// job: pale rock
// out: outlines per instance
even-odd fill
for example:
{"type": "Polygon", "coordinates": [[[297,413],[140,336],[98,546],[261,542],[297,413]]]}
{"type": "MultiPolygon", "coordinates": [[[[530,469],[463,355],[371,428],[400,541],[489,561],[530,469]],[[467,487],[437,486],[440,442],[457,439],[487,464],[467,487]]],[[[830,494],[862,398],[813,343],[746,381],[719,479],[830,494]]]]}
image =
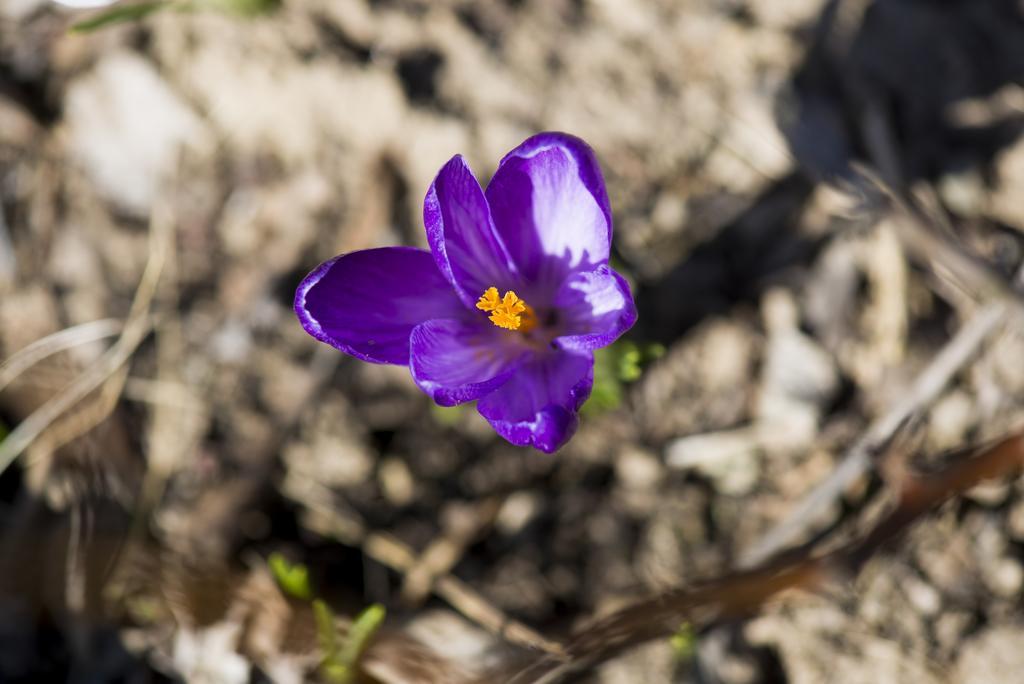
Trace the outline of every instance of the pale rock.
{"type": "Polygon", "coordinates": [[[17,22],[28,17],[35,12],[47,4],[49,0],[4,0],[0,5],[0,16],[13,22],[17,22]]]}
{"type": "MultiPolygon", "coordinates": [[[[228,41],[207,41],[190,54],[190,64],[179,74],[207,111],[211,123],[233,149],[244,155],[272,154],[291,166],[308,164],[324,154],[325,146],[341,143],[352,155],[360,156],[386,148],[405,125],[406,104],[399,83],[393,75],[376,68],[359,68],[325,60],[314,61],[300,69],[282,69],[271,54],[240,57],[235,46],[228,41]]],[[[414,138],[406,131],[402,138],[414,138]]],[[[225,32],[236,29],[224,26],[225,32]]]]}
{"type": "Polygon", "coordinates": [[[1010,485],[1004,482],[994,481],[983,481],[966,492],[965,496],[971,500],[988,507],[995,507],[1001,505],[1007,498],[1010,491],[1010,485]]]}
{"type": "Polygon", "coordinates": [[[766,28],[787,31],[800,29],[812,25],[817,19],[823,8],[822,0],[773,0],[769,2],[754,2],[744,3],[754,17],[757,24],[766,28]]]}
{"type": "Polygon", "coordinates": [[[1024,500],[1018,500],[1012,507],[1008,515],[1007,522],[1010,536],[1016,541],[1024,541],[1024,500]]]}
{"type": "Polygon", "coordinates": [[[991,197],[990,214],[999,220],[1015,227],[1019,230],[1024,231],[1024,205],[1021,201],[1020,188],[1024,187],[1024,136],[1013,145],[1001,151],[997,156],[995,162],[996,177],[998,178],[998,185],[991,197]]]}
{"type": "Polygon", "coordinates": [[[17,267],[17,262],[15,252],[3,214],[2,210],[0,210],[0,293],[4,292],[6,289],[14,284],[17,267]]]}
{"type": "Polygon", "coordinates": [[[519,533],[538,515],[542,507],[542,499],[539,493],[531,491],[518,491],[509,495],[502,504],[495,519],[495,528],[504,535],[511,536],[519,533]]]}
{"type": "Polygon", "coordinates": [[[373,466],[372,457],[365,446],[354,440],[343,437],[318,433],[314,438],[311,445],[295,444],[286,447],[283,455],[288,467],[300,472],[304,472],[325,486],[332,487],[354,486],[363,483],[367,478],[373,466]]]}
{"type": "Polygon", "coordinates": [[[756,415],[767,440],[766,446],[783,449],[805,447],[813,438],[822,412],[839,387],[839,377],[832,357],[812,339],[797,328],[798,314],[796,304],[791,294],[783,290],[774,290],[766,295],[763,304],[764,317],[769,336],[761,377],[760,393],[756,408],[756,415]]]}
{"type": "Polygon", "coordinates": [[[1008,625],[995,627],[985,631],[962,644],[952,679],[954,683],[970,684],[981,682],[988,684],[1015,684],[1020,681],[1021,673],[1024,669],[1024,627],[1008,625]]]}
{"type": "Polygon", "coordinates": [[[596,19],[605,25],[611,30],[636,39],[642,39],[660,28],[660,22],[657,10],[653,3],[639,3],[628,0],[594,0],[593,7],[596,19]]]}
{"type": "Polygon", "coordinates": [[[748,331],[739,326],[727,323],[710,327],[700,349],[700,362],[696,370],[700,377],[700,381],[706,388],[718,390],[727,389],[742,385],[747,381],[754,351],[752,338],[748,331]]]}
{"type": "Polygon", "coordinates": [[[148,61],[131,53],[119,50],[103,58],[94,69],[70,84],[65,100],[65,112],[71,150],[102,194],[125,210],[141,216],[147,215],[160,185],[174,170],[181,150],[186,147],[198,150],[211,150],[212,138],[200,119],[166,82],[148,61]]]}
{"type": "Polygon", "coordinates": [[[187,681],[196,684],[243,684],[249,681],[251,665],[236,650],[242,626],[234,622],[222,622],[203,629],[194,630],[187,628],[180,629],[175,635],[172,653],[172,659],[175,669],[187,681]]]}
{"type": "Polygon", "coordinates": [[[309,665],[305,662],[308,658],[281,653],[271,657],[263,666],[269,679],[276,684],[301,684],[307,680],[307,674],[310,669],[309,665]]]}
{"type": "Polygon", "coordinates": [[[229,319],[209,338],[209,348],[211,356],[223,363],[238,364],[245,362],[248,358],[253,348],[253,341],[250,328],[244,323],[236,319],[229,319]]]}
{"type": "Polygon", "coordinates": [[[679,231],[680,227],[686,224],[689,213],[689,209],[685,196],[672,192],[662,192],[658,197],[652,210],[650,218],[651,224],[660,234],[671,235],[679,231]]]}
{"type": "Polygon", "coordinates": [[[677,660],[668,639],[659,639],[634,649],[600,666],[595,673],[594,680],[597,684],[617,684],[627,682],[661,682],[674,681],[673,673],[677,666],[677,660]]]}
{"type": "Polygon", "coordinates": [[[82,231],[70,227],[55,234],[54,243],[49,256],[49,275],[52,282],[66,288],[83,287],[96,287],[103,282],[103,270],[92,243],[82,231]]]}
{"type": "Polygon", "coordinates": [[[712,481],[717,491],[727,495],[742,495],[752,490],[761,474],[756,436],[750,428],[727,431],[687,436],[671,442],[666,449],[666,460],[669,466],[678,469],[691,469],[712,481]]]}
{"type": "Polygon", "coordinates": [[[965,441],[968,431],[975,422],[974,401],[966,392],[955,390],[942,397],[931,409],[928,424],[928,451],[937,451],[949,449],[962,445],[965,441]]]}
{"type": "Polygon", "coordinates": [[[388,457],[382,461],[378,470],[378,480],[384,497],[394,506],[404,506],[410,503],[415,495],[415,482],[412,474],[404,461],[394,457],[388,457]]]}
{"type": "Polygon", "coordinates": [[[1017,560],[1009,557],[1003,557],[993,562],[987,562],[982,565],[982,576],[986,586],[995,594],[1003,598],[1012,599],[1018,596],[1024,583],[1024,569],[1017,560]]]}
{"type": "Polygon", "coordinates": [[[941,177],[937,186],[938,193],[945,204],[953,211],[964,216],[974,216],[982,212],[988,192],[979,169],[969,168],[958,173],[950,173],[941,177]]]}
{"type": "Polygon", "coordinates": [[[936,615],[942,607],[942,598],[939,592],[931,585],[912,575],[908,574],[903,580],[902,587],[909,601],[920,614],[927,616],[936,615]]]}
{"type": "Polygon", "coordinates": [[[471,664],[474,670],[482,671],[495,667],[499,664],[499,656],[498,643],[494,637],[457,614],[447,610],[438,609],[422,613],[412,620],[406,627],[406,633],[446,660],[464,665],[471,664]]]}
{"type": "Polygon", "coordinates": [[[965,611],[947,609],[937,616],[933,629],[936,641],[941,648],[948,652],[959,652],[963,636],[973,621],[971,614],[965,611]]]}
{"type": "Polygon", "coordinates": [[[615,464],[615,469],[617,480],[628,489],[649,490],[654,488],[662,481],[664,470],[660,461],[654,454],[634,446],[628,446],[620,453],[615,464]]]}
{"type": "Polygon", "coordinates": [[[42,285],[21,288],[16,293],[0,298],[0,350],[3,357],[45,336],[55,332],[59,329],[58,308],[52,290],[42,285]]]}
{"type": "Polygon", "coordinates": [[[0,144],[18,147],[27,147],[42,134],[42,128],[32,115],[20,104],[12,99],[0,97],[0,144]]]}

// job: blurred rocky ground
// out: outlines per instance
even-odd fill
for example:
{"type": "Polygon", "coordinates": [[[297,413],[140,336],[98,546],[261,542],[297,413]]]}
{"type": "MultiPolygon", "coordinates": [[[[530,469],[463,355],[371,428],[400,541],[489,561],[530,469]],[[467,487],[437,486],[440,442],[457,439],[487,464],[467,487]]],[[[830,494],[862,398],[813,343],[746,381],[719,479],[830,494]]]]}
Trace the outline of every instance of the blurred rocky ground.
{"type": "MultiPolygon", "coordinates": [[[[298,681],[316,666],[312,618],[270,582],[263,559],[276,550],[304,564],[341,616],[378,600],[389,608],[388,629],[366,670],[380,682],[418,681],[387,654],[432,653],[462,667],[432,681],[457,681],[522,656],[367,551],[366,534],[384,533],[418,554],[440,540],[455,540],[448,571],[501,611],[552,638],[633,598],[723,573],[830,471],[867,426],[907,394],[915,379],[981,306],[927,264],[909,263],[894,230],[851,189],[858,163],[882,168],[889,183],[928,189],[961,246],[1019,285],[1024,254],[1024,8],[1015,0],[491,0],[288,0],[273,14],[247,20],[215,12],[166,12],[82,35],[67,30],[86,14],[40,0],[6,0],[0,14],[0,360],[63,329],[111,318],[109,333],[57,350],[0,386],[0,428],[11,430],[98,363],[130,311],[162,221],[172,232],[145,338],[128,363],[51,426],[1,477],[0,680],[298,681]],[[393,244],[425,245],[420,213],[425,190],[444,161],[461,152],[484,182],[504,153],[537,130],[571,131],[593,145],[606,176],[616,223],[614,260],[633,281],[642,318],[627,341],[602,362],[607,395],[588,406],[578,436],[555,457],[508,446],[471,409],[434,408],[401,368],[368,365],[324,349],[304,334],[290,310],[294,287],[315,264],[339,252],[393,244]],[[621,373],[621,358],[640,352],[639,373],[621,373]]],[[[793,596],[752,620],[698,635],[692,659],[658,642],[599,668],[588,682],[1016,682],[1024,640],[1024,489],[1020,481],[995,483],[945,506],[857,579],[827,595],[793,596]]],[[[935,454],[1002,434],[1024,421],[1024,328],[1008,318],[924,411],[922,453],[935,454]]],[[[880,480],[869,473],[847,490],[815,531],[840,529],[879,502],[880,480]]]]}

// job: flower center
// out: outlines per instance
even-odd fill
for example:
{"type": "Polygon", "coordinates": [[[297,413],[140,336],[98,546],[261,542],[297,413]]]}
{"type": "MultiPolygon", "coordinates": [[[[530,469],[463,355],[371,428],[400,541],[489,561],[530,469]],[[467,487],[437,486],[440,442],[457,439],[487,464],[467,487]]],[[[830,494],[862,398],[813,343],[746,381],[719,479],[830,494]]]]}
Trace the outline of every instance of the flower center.
{"type": "Polygon", "coordinates": [[[476,308],[490,313],[489,319],[494,325],[505,329],[523,332],[528,332],[536,326],[536,317],[532,308],[516,295],[514,291],[506,291],[503,297],[499,297],[497,288],[492,286],[483,293],[476,304],[476,308]]]}

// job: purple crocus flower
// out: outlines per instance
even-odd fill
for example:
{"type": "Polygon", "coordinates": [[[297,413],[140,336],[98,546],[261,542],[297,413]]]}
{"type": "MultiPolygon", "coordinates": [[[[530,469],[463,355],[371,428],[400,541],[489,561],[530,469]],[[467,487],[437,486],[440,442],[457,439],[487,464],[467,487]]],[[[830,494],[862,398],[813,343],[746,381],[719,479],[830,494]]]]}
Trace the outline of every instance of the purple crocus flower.
{"type": "Polygon", "coordinates": [[[485,192],[459,154],[442,167],[424,199],[424,221],[431,252],[409,247],[389,247],[352,252],[324,262],[304,279],[296,293],[295,310],[304,329],[315,338],[368,362],[408,365],[415,383],[439,405],[450,406],[476,400],[479,413],[509,442],[552,452],[566,443],[578,425],[578,410],[592,391],[594,350],[610,344],[633,325],[637,314],[628,283],[608,265],[613,221],[603,179],[593,152],[581,139],[562,133],[543,133],[530,138],[503,158],[485,192]]]}

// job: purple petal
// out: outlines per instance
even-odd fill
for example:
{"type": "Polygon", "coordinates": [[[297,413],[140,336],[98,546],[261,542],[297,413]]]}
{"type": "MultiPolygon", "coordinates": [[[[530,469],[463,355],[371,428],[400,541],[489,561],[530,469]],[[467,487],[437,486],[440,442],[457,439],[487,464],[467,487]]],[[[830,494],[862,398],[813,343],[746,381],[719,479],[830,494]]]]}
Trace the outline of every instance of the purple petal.
{"type": "Polygon", "coordinates": [[[499,434],[513,444],[534,447],[548,453],[554,452],[569,440],[578,426],[577,411],[590,394],[593,383],[593,355],[588,352],[557,351],[534,357],[522,365],[505,384],[481,399],[478,404],[478,412],[488,420],[499,434]]]}
{"type": "Polygon", "coordinates": [[[409,338],[414,327],[429,319],[464,315],[464,309],[427,251],[409,247],[390,247],[353,252],[324,262],[307,276],[297,288],[294,309],[304,329],[315,338],[360,359],[371,362],[405,365],[409,363],[409,338]]]}
{"type": "Polygon", "coordinates": [[[503,384],[517,368],[527,351],[525,347],[517,343],[512,333],[507,333],[485,322],[450,319],[427,321],[413,329],[410,341],[410,370],[417,385],[440,405],[451,406],[479,398],[503,384]]]}
{"type": "Polygon", "coordinates": [[[503,292],[516,286],[515,268],[494,226],[489,208],[482,189],[463,158],[457,154],[440,171],[429,189],[424,202],[424,222],[429,243],[438,267],[453,286],[465,304],[470,308],[487,288],[494,286],[503,292]]]}
{"type": "Polygon", "coordinates": [[[588,145],[578,138],[562,133],[543,133],[530,138],[503,158],[486,191],[495,225],[522,277],[544,289],[555,290],[568,274],[578,270],[591,270],[608,262],[613,221],[604,183],[596,158],[588,145]]]}
{"type": "Polygon", "coordinates": [[[576,273],[566,280],[555,296],[554,307],[559,313],[565,335],[556,338],[555,343],[559,348],[583,350],[596,349],[609,345],[631,327],[636,321],[637,313],[628,282],[608,266],[602,266],[593,271],[576,273]]]}

